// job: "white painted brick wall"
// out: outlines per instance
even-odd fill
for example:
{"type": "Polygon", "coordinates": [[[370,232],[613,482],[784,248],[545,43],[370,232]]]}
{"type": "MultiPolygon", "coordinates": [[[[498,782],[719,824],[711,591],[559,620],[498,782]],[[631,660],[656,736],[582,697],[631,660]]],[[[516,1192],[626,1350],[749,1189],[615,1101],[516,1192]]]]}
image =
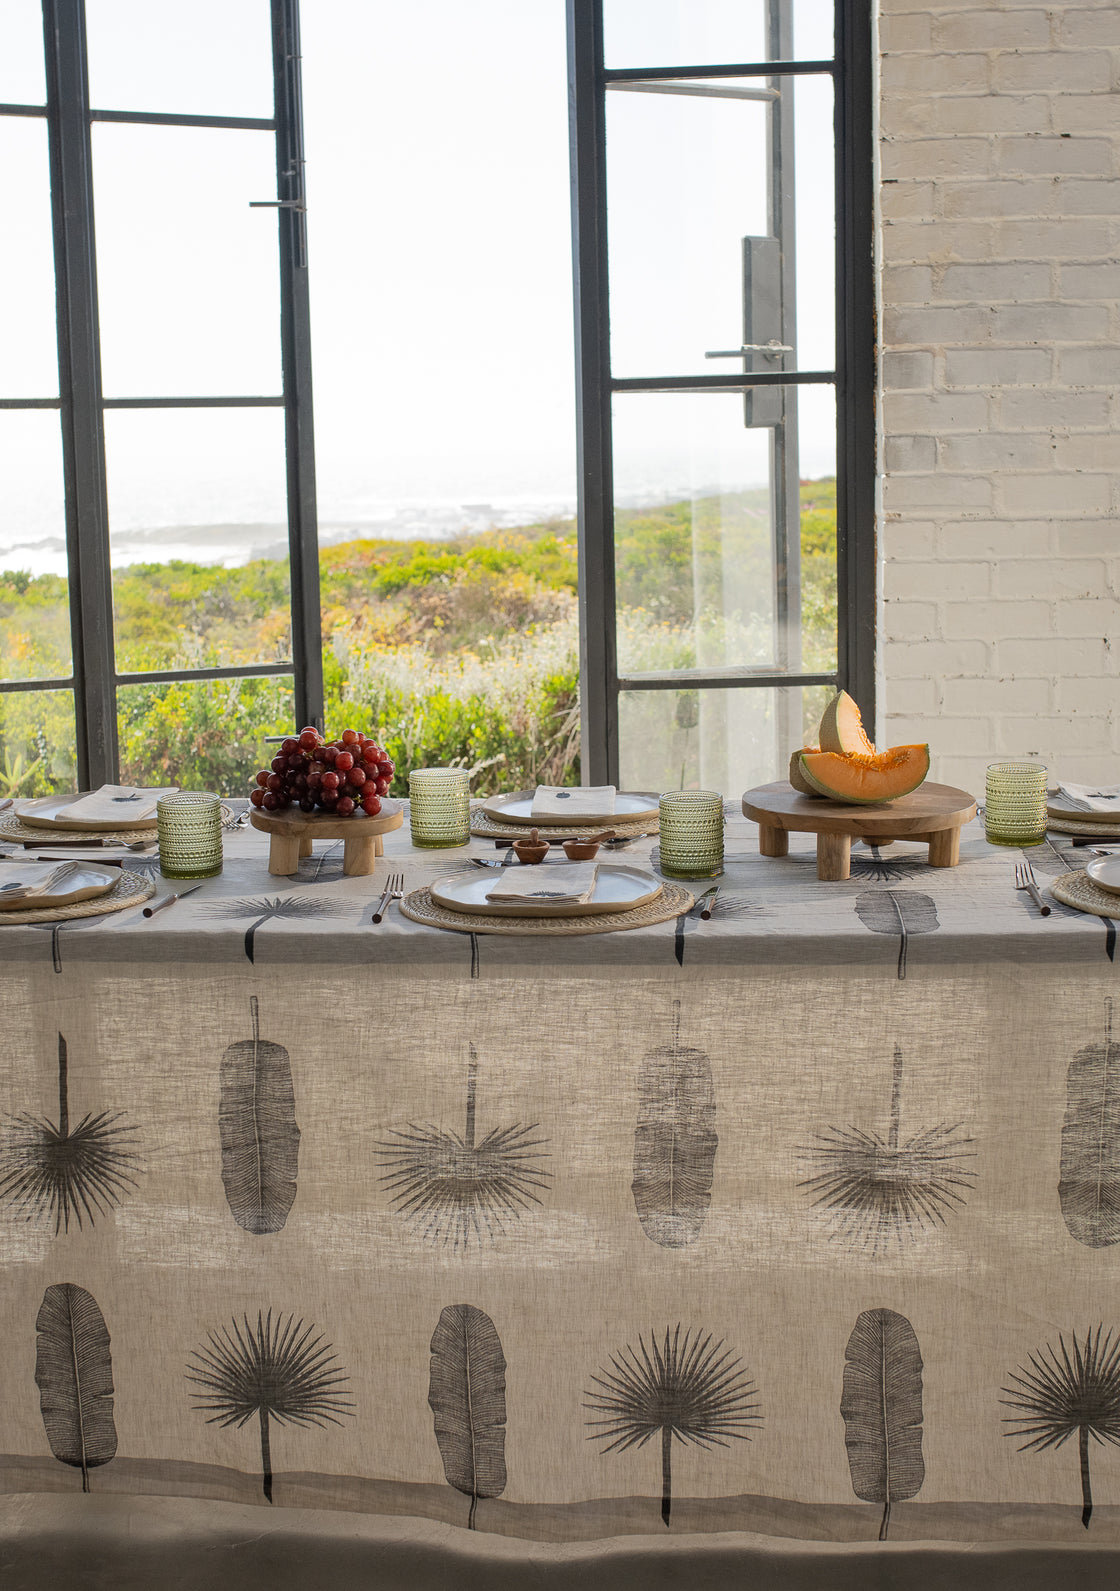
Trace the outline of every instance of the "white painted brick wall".
{"type": "Polygon", "coordinates": [[[967,3],[963,0],[880,0],[882,606],[880,616],[881,744],[929,740],[937,778],[979,791],[990,760],[1038,756],[1068,779],[1120,781],[1120,227],[1120,8],[1113,4],[967,3]]]}

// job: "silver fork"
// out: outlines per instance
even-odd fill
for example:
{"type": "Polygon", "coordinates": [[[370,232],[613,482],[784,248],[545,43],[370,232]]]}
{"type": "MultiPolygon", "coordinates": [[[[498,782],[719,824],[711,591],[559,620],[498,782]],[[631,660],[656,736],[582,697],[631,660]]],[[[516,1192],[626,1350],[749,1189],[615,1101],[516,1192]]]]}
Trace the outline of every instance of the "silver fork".
{"type": "Polygon", "coordinates": [[[404,873],[389,874],[387,886],[371,919],[374,924],[379,924],[382,920],[388,904],[393,899],[399,900],[403,898],[404,873]]]}
{"type": "Polygon", "coordinates": [[[1045,904],[1037,887],[1032,865],[1027,859],[1015,864],[1016,889],[1021,890],[1025,889],[1029,891],[1042,916],[1047,916],[1051,914],[1051,909],[1049,905],[1045,904]]]}

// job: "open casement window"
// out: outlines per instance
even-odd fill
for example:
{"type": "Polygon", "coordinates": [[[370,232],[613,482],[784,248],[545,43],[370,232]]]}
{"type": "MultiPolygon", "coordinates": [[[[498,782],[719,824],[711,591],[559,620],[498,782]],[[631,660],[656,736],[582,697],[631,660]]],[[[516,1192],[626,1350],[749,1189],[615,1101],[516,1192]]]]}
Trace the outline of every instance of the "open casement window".
{"type": "Polygon", "coordinates": [[[582,748],[584,779],[655,791],[698,784],[731,795],[784,774],[790,752],[813,736],[821,707],[838,685],[848,689],[874,723],[874,339],[872,253],[871,39],[868,0],[783,0],[568,0],[579,441],[582,748]]]}
{"type": "MultiPolygon", "coordinates": [[[[152,7],[149,0],[6,0],[0,11],[0,137],[8,191],[2,310],[17,356],[0,363],[0,451],[5,477],[5,563],[18,565],[21,514],[58,550],[59,578],[42,592],[30,636],[5,632],[0,588],[0,774],[14,790],[36,764],[38,788],[90,788],[124,775],[160,782],[158,750],[129,743],[130,726],[164,715],[179,738],[184,712],[230,737],[236,707],[246,721],[321,723],[323,709],[299,66],[298,0],[195,0],[180,8],[152,7]],[[216,561],[243,561],[222,539],[230,509],[248,497],[248,460],[255,491],[266,480],[270,519],[288,523],[287,559],[267,548],[275,570],[270,611],[253,636],[209,623],[205,648],[188,634],[152,634],[159,613],[130,604],[128,566],[146,536],[154,563],[175,555],[160,526],[207,524],[216,561]]],[[[260,764],[255,737],[231,778],[236,786],[260,764]]]]}

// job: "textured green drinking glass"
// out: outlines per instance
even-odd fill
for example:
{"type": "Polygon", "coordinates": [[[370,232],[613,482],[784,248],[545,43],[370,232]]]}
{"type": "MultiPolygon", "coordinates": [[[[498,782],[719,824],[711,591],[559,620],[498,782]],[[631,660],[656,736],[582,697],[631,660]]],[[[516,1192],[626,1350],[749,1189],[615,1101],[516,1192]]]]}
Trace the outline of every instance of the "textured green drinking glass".
{"type": "Polygon", "coordinates": [[[157,804],[157,823],[160,869],[164,877],[176,879],[195,879],[216,876],[222,872],[223,860],[220,801],[217,795],[197,792],[180,792],[161,798],[157,804]]]}
{"type": "Polygon", "coordinates": [[[659,869],[665,876],[686,879],[718,876],[723,873],[724,850],[724,820],[722,796],[715,791],[677,791],[661,795],[659,802],[659,869]]]}
{"type": "Polygon", "coordinates": [[[990,843],[1012,847],[1023,847],[1042,843],[1046,833],[1047,819],[1046,788],[1048,771],[1043,765],[1023,762],[989,764],[986,776],[985,811],[985,834],[990,843]]]}
{"type": "Polygon", "coordinates": [[[467,769],[451,768],[414,769],[409,776],[411,840],[414,846],[425,848],[447,848],[468,844],[470,837],[469,774],[467,769]]]}

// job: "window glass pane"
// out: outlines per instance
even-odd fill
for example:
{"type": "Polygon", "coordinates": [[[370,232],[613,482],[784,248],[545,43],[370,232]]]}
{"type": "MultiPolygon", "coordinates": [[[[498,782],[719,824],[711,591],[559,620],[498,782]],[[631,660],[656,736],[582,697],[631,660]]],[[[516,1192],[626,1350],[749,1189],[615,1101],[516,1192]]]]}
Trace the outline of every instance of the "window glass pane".
{"type": "Polygon", "coordinates": [[[737,79],[650,85],[656,92],[614,88],[607,94],[607,179],[612,373],[616,376],[732,373],[738,370],[832,369],[834,361],[834,188],[831,78],[783,78],[773,90],[761,79],[737,79]],[[786,203],[784,252],[776,231],[782,222],[770,198],[770,122],[778,122],[781,98],[792,111],[793,142],[784,144],[781,187],[786,203]],[[787,353],[757,352],[745,367],[740,356],[726,357],[741,346],[771,343],[793,349],[787,353]],[[795,261],[795,283],[782,268],[795,261]]]}
{"type": "Polygon", "coordinates": [[[277,676],[252,679],[189,681],[119,687],[117,697],[121,780],[138,785],[176,784],[185,789],[208,791],[224,795],[246,795],[256,772],[270,764],[275,749],[265,745],[265,736],[290,733],[294,720],[294,694],[290,677],[277,676]]]}
{"type": "Polygon", "coordinates": [[[44,38],[41,0],[5,0],[0,12],[0,103],[43,105],[46,96],[44,66],[44,38]]]}
{"type": "Polygon", "coordinates": [[[93,138],[103,382],[106,396],[275,395],[281,391],[279,283],[276,210],[250,210],[249,201],[273,198],[276,191],[274,138],[266,133],[94,124],[93,138]]]}
{"type": "Polygon", "coordinates": [[[0,116],[0,168],[4,173],[4,239],[0,254],[0,397],[50,397],[58,394],[58,365],[55,320],[55,292],[47,131],[45,120],[0,116]]]}
{"type": "MultiPolygon", "coordinates": [[[[756,63],[775,54],[766,47],[769,7],[761,0],[604,0],[604,61],[608,68],[652,66],[756,63]]],[[[787,25],[792,21],[792,49],[789,59],[829,59],[833,53],[833,0],[788,0],[781,8],[787,25]]]]}
{"type": "Polygon", "coordinates": [[[274,111],[269,0],[191,0],[185,5],[153,4],[151,0],[86,0],[91,105],[103,109],[271,118],[274,111]]]}
{"type": "Polygon", "coordinates": [[[0,578],[0,679],[35,679],[69,677],[71,669],[66,539],[60,422],[57,411],[0,411],[0,578]]]}
{"type": "Polygon", "coordinates": [[[756,422],[766,417],[753,406],[773,403],[773,418],[787,417],[784,426],[744,425],[744,398],[737,394],[620,394],[614,399],[615,549],[619,673],[624,676],[684,668],[708,671],[736,667],[832,670],[835,666],[835,482],[814,485],[807,477],[835,476],[835,413],[831,387],[754,390],[749,399],[756,422]],[[782,529],[787,520],[796,526],[804,514],[803,616],[799,618],[797,559],[786,562],[782,529]],[[779,577],[783,568],[790,572],[784,588],[779,577]]]}
{"type": "Polygon", "coordinates": [[[653,791],[696,788],[719,790],[728,800],[738,800],[746,790],[787,776],[790,753],[814,734],[821,714],[835,687],[622,691],[619,700],[620,787],[653,791]]]}
{"type": "Polygon", "coordinates": [[[0,693],[0,799],[11,796],[28,797],[76,790],[75,719],[73,692],[67,690],[0,693]]]}
{"type": "Polygon", "coordinates": [[[285,661],[291,658],[290,588],[285,503],[284,423],[282,410],[217,410],[109,411],[106,415],[107,470],[117,666],[120,672],[229,666],[285,661]]]}

